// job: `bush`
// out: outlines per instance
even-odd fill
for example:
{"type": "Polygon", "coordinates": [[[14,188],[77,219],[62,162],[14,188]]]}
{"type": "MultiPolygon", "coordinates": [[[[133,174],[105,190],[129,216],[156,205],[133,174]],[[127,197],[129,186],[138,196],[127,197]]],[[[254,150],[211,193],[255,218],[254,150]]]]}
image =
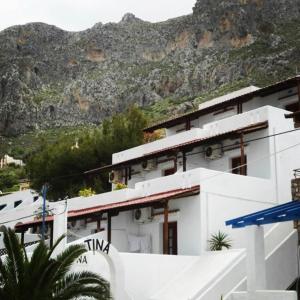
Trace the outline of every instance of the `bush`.
{"type": "Polygon", "coordinates": [[[87,197],[92,196],[96,194],[95,191],[90,188],[85,188],[81,190],[80,190],[78,194],[79,196],[83,197],[87,197]]]}

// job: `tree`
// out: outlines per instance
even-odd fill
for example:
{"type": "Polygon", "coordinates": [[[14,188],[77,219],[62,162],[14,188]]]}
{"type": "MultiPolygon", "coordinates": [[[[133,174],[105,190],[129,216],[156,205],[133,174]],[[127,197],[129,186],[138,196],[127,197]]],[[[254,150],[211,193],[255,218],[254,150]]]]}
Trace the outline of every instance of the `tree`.
{"type": "Polygon", "coordinates": [[[83,130],[76,133],[76,135],[63,135],[54,143],[50,143],[44,140],[40,146],[40,150],[32,154],[26,162],[26,168],[32,187],[37,190],[41,189],[44,183],[49,183],[49,187],[48,196],[55,200],[60,198],[77,196],[80,190],[88,188],[92,188],[96,193],[107,192],[110,188],[108,181],[108,174],[97,174],[97,176],[88,177],[83,175],[85,171],[100,167],[111,163],[112,154],[133,147],[137,146],[143,143],[143,133],[142,129],[146,126],[146,119],[143,113],[138,107],[132,106],[126,112],[116,115],[109,119],[104,120],[101,126],[97,128],[83,130]]]}
{"type": "Polygon", "coordinates": [[[4,168],[0,169],[0,190],[3,192],[7,192],[12,190],[10,189],[16,188],[17,191],[19,188],[18,184],[20,179],[26,178],[25,177],[24,167],[17,166],[10,164],[12,165],[5,166],[4,168]]]}
{"type": "Polygon", "coordinates": [[[54,246],[49,248],[42,240],[32,253],[31,259],[29,259],[25,250],[20,243],[18,237],[11,228],[4,231],[4,243],[7,253],[5,258],[0,257],[0,299],[11,300],[68,300],[77,299],[81,297],[91,297],[88,299],[106,300],[111,298],[108,283],[98,275],[88,271],[80,272],[70,272],[71,265],[86,251],[83,245],[74,245],[70,246],[55,258],[51,257],[55,249],[64,236],[57,241],[54,246]]]}

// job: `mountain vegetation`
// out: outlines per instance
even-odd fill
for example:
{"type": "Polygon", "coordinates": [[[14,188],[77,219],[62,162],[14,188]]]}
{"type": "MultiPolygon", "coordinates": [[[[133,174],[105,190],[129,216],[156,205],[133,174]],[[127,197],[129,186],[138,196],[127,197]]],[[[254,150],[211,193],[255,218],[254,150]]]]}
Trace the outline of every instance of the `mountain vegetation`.
{"type": "Polygon", "coordinates": [[[41,190],[42,186],[47,183],[49,186],[49,191],[48,196],[53,200],[57,200],[61,198],[78,196],[79,192],[85,189],[91,189],[98,193],[110,190],[110,186],[108,183],[108,174],[101,173],[90,176],[84,175],[85,171],[111,164],[111,158],[113,153],[139,145],[143,142],[143,134],[142,130],[146,125],[146,119],[143,113],[136,106],[132,106],[126,112],[116,115],[109,119],[104,120],[103,125],[90,129],[86,129],[73,135],[63,135],[54,142],[49,142],[46,140],[42,140],[38,149],[30,154],[26,161],[26,170],[32,187],[37,190],[41,190]]]}
{"type": "Polygon", "coordinates": [[[20,190],[19,181],[25,178],[26,177],[26,173],[24,168],[19,166],[11,165],[7,166],[3,167],[5,168],[0,169],[0,190],[3,194],[4,193],[16,191],[20,190]]]}
{"type": "Polygon", "coordinates": [[[100,175],[90,178],[82,175],[83,171],[111,163],[111,153],[140,144],[143,138],[137,130],[142,128],[145,122],[135,123],[136,129],[122,128],[125,116],[123,112],[134,104],[141,108],[151,122],[178,115],[197,108],[199,103],[249,85],[264,86],[297,74],[300,67],[300,0],[196,0],[192,14],[157,23],[147,22],[127,13],[119,23],[98,24],[83,32],[68,32],[47,24],[35,23],[11,27],[0,32],[0,156],[7,153],[26,162],[28,173],[34,188],[39,189],[46,182],[51,183],[50,195],[55,199],[77,195],[79,191],[89,188],[97,192],[108,190],[106,175],[100,175]]]}
{"type": "Polygon", "coordinates": [[[10,27],[0,32],[0,135],[9,137],[39,130],[67,127],[98,125],[106,118],[125,110],[134,103],[146,109],[148,114],[155,119],[181,113],[194,108],[200,102],[208,99],[214,94],[251,84],[261,86],[294,75],[300,67],[299,53],[300,37],[299,30],[300,0],[196,0],[192,14],[157,23],[147,22],[127,13],[119,23],[97,24],[91,28],[80,32],[68,32],[47,24],[35,23],[10,27]]]}

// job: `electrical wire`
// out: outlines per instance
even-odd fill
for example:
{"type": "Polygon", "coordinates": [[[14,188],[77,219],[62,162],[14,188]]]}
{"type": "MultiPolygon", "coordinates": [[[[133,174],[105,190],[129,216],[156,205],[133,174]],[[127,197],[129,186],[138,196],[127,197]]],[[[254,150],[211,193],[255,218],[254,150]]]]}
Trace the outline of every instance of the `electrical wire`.
{"type": "MultiPolygon", "coordinates": [[[[227,170],[221,172],[201,179],[202,182],[216,177],[221,176],[225,174],[229,173],[234,170],[241,167],[248,166],[252,164],[273,156],[283,152],[289,150],[298,146],[300,146],[300,142],[298,143],[283,149],[267,155],[255,160],[252,160],[246,163],[235,168],[231,168],[227,170]]],[[[67,200],[65,203],[65,208],[63,212],[55,215],[60,215],[66,212],[67,206],[67,200]]],[[[11,222],[18,221],[20,219],[15,219],[15,220],[8,221],[3,223],[0,223],[0,225],[11,222]]],[[[36,214],[33,215],[21,218],[19,218],[22,219],[33,216],[38,215],[36,214]]],[[[50,209],[53,210],[55,209],[50,209]]]]}
{"type": "MultiPolygon", "coordinates": [[[[300,130],[300,128],[295,128],[297,129],[294,129],[277,133],[269,135],[264,136],[257,138],[246,140],[244,140],[244,144],[247,144],[268,138],[274,137],[290,133],[295,132],[300,130]]],[[[214,150],[217,150],[229,148],[235,146],[240,146],[241,144],[240,142],[236,142],[225,146],[222,146],[214,148],[214,150]]],[[[204,150],[202,151],[195,152],[187,154],[186,155],[186,156],[190,156],[198,154],[201,154],[207,152],[204,150]]]]}
{"type": "MultiPolygon", "coordinates": [[[[41,214],[42,213],[37,213],[35,214],[34,214],[26,216],[11,220],[3,222],[0,223],[0,226],[8,223],[17,221],[22,220],[26,218],[37,216],[40,216],[41,214]]],[[[53,209],[49,209],[51,210],[46,210],[46,212],[50,212],[55,210],[53,209]]]]}
{"type": "Polygon", "coordinates": [[[231,168],[230,169],[220,172],[222,173],[215,174],[206,178],[201,179],[201,181],[209,180],[210,179],[219,176],[224,175],[224,173],[229,173],[233,171],[234,170],[242,168],[240,167],[248,166],[259,161],[263,160],[267,158],[269,158],[283,152],[289,150],[298,146],[300,146],[300,142],[298,143],[293,145],[278,151],[273,152],[273,153],[267,155],[259,158],[260,159],[251,160],[251,161],[244,164],[237,166],[239,167],[231,168]]]}
{"type": "MultiPolygon", "coordinates": [[[[253,160],[237,167],[228,169],[229,170],[222,171],[221,173],[215,174],[206,178],[202,178],[201,181],[209,180],[210,179],[219,176],[224,175],[224,173],[228,173],[236,169],[240,169],[241,167],[248,166],[252,164],[265,159],[273,156],[298,146],[300,145],[300,143],[295,144],[279,151],[277,151],[255,160],[253,160]]],[[[297,131],[299,131],[300,129],[296,128],[298,129],[294,129],[277,133],[257,138],[244,141],[244,143],[250,143],[264,139],[273,137],[290,133],[297,131]]],[[[32,214],[34,215],[31,215],[13,220],[8,221],[1,223],[0,224],[1,225],[20,220],[24,219],[29,217],[36,216],[36,214],[32,214]]],[[[61,178],[78,176],[78,174],[80,175],[84,175],[84,173],[80,173],[76,174],[63,176],[60,176],[52,178],[53,179],[61,178]]],[[[188,154],[186,155],[193,155],[201,153],[203,153],[206,151],[200,151],[200,152],[188,154]]],[[[225,146],[226,147],[235,146],[239,145],[237,143],[233,143],[233,144],[225,146]]],[[[65,211],[59,214],[59,215],[65,213],[65,212],[67,208],[67,203],[64,210],[65,211]]],[[[223,147],[219,147],[219,149],[225,148],[223,147]]]]}
{"type": "MultiPolygon", "coordinates": [[[[5,224],[21,220],[25,219],[30,217],[39,216],[41,215],[40,211],[39,213],[37,213],[26,216],[11,220],[3,222],[0,223],[0,226],[5,224]]],[[[51,215],[53,216],[56,216],[61,215],[65,213],[67,209],[67,200],[65,203],[64,211],[60,213],[56,214],[51,215]]],[[[53,209],[46,210],[46,214],[47,213],[55,211],[55,208],[51,208],[53,209]]]]}

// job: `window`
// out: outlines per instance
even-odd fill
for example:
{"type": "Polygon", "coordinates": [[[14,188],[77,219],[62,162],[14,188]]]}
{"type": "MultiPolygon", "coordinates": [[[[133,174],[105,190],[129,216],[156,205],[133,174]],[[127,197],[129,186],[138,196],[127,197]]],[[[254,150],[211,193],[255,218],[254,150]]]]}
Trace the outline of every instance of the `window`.
{"type": "Polygon", "coordinates": [[[177,222],[170,222],[168,225],[168,254],[172,255],[176,255],[178,254],[177,243],[177,222]]]}
{"type": "Polygon", "coordinates": [[[1,205],[0,206],[0,211],[4,209],[7,205],[5,204],[1,205]]]}
{"type": "Polygon", "coordinates": [[[169,169],[163,170],[163,176],[167,176],[172,175],[175,173],[175,168],[171,168],[169,169]]]}
{"type": "MultiPolygon", "coordinates": [[[[242,175],[242,169],[243,170],[244,168],[245,174],[243,174],[243,175],[247,175],[247,165],[243,166],[245,167],[240,167],[241,165],[241,156],[237,157],[232,158],[232,172],[233,174],[237,174],[242,175]]],[[[247,164],[247,157],[245,154],[245,164],[247,164]]]]}
{"type": "Polygon", "coordinates": [[[16,208],[18,206],[22,203],[22,200],[17,200],[19,201],[15,201],[14,204],[14,208],[16,208]]]}

